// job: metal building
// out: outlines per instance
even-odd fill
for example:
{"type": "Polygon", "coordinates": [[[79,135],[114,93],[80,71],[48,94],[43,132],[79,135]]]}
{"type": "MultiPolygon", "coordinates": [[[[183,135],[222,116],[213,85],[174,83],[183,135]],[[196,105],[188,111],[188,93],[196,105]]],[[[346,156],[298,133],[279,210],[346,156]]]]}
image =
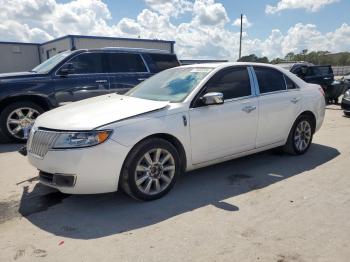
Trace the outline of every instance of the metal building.
{"type": "Polygon", "coordinates": [[[4,42],[0,42],[0,73],[10,72],[27,71],[32,69],[37,65],[58,53],[69,50],[82,49],[87,49],[109,47],[118,47],[137,48],[156,49],[163,50],[170,53],[174,53],[174,41],[156,40],[148,39],[128,38],[102,37],[77,35],[68,35],[41,44],[37,43],[4,42]]]}
{"type": "Polygon", "coordinates": [[[11,72],[27,71],[33,68],[40,63],[39,52],[39,44],[31,43],[7,42],[0,42],[0,73],[11,72]]]}

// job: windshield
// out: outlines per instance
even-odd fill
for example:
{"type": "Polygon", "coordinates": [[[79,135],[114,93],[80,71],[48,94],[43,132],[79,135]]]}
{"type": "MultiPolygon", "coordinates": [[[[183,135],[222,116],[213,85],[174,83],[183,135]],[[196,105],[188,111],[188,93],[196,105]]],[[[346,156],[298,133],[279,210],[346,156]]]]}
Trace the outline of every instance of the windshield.
{"type": "Polygon", "coordinates": [[[179,67],[166,70],[159,73],[141,83],[127,93],[126,95],[139,98],[160,101],[180,102],[184,100],[190,93],[199,83],[204,77],[208,75],[212,68],[194,67],[179,67]]]}
{"type": "Polygon", "coordinates": [[[47,73],[52,69],[59,63],[73,52],[69,51],[66,51],[61,53],[60,53],[52,57],[40,64],[32,70],[32,72],[43,73],[47,73]]]}

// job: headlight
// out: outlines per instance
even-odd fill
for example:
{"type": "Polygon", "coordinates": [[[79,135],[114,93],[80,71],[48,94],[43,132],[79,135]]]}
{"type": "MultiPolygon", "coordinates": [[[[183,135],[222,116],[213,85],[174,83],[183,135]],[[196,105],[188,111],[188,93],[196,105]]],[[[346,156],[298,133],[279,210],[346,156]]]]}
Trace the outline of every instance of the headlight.
{"type": "Polygon", "coordinates": [[[60,133],[59,137],[56,140],[53,146],[53,149],[75,148],[79,148],[92,146],[100,144],[107,140],[112,132],[111,130],[104,130],[100,131],[96,131],[76,132],[68,132],[60,133]]]}
{"type": "Polygon", "coordinates": [[[350,89],[348,89],[344,94],[343,98],[347,100],[350,100],[350,89]]]}

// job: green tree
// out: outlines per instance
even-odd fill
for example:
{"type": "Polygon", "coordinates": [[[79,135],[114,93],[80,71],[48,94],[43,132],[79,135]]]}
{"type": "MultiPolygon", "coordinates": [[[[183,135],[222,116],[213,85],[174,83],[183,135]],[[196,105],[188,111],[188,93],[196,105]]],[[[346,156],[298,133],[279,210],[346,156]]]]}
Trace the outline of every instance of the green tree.
{"type": "Polygon", "coordinates": [[[287,61],[293,61],[295,56],[294,52],[289,52],[285,57],[284,59],[287,61]]]}
{"type": "Polygon", "coordinates": [[[237,61],[240,62],[254,62],[265,63],[269,63],[269,59],[266,57],[260,57],[260,59],[257,55],[253,54],[249,54],[251,55],[240,57],[242,58],[237,61]]]}

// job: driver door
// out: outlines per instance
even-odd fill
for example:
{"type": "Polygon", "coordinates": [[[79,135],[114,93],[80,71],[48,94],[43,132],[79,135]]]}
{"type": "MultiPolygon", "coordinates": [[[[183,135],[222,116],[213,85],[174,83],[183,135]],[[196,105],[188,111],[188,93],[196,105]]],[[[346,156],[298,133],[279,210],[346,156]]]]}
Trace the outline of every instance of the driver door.
{"type": "Polygon", "coordinates": [[[83,53],[76,56],[67,62],[71,65],[73,71],[68,74],[60,74],[59,70],[54,78],[55,94],[56,101],[61,105],[71,102],[78,101],[84,99],[109,93],[109,84],[110,86],[109,76],[104,69],[104,61],[101,53],[83,53]]]}
{"type": "Polygon", "coordinates": [[[197,164],[251,150],[255,148],[258,119],[258,102],[256,97],[254,96],[247,67],[234,67],[221,70],[210,79],[192,105],[189,112],[190,122],[190,130],[193,164],[197,164]],[[224,96],[224,104],[207,106],[202,104],[200,97],[211,92],[221,92],[224,96]]]}

